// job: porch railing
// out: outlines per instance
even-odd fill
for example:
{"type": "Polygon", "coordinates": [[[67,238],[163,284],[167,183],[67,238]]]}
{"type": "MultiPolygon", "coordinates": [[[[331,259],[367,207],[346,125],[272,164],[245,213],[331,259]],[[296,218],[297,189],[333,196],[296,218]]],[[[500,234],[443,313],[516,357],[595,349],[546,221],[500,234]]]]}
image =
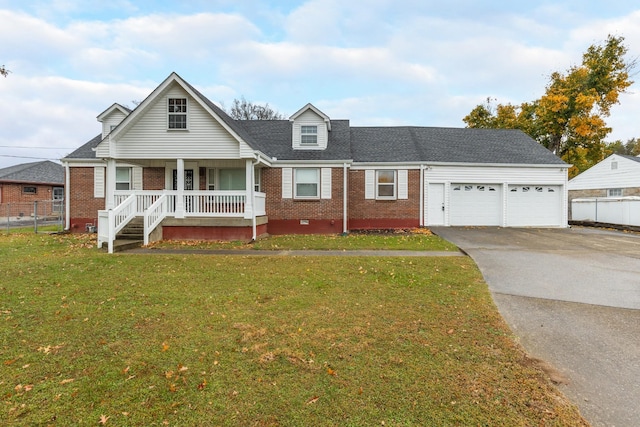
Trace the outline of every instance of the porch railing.
{"type": "Polygon", "coordinates": [[[144,217],[144,245],[149,245],[149,236],[168,214],[168,198],[166,194],[164,194],[157,199],[149,208],[145,210],[144,217]]]}
{"type": "MultiPolygon", "coordinates": [[[[115,192],[114,197],[115,208],[110,210],[102,210],[98,212],[98,244],[100,248],[104,242],[108,243],[109,254],[113,252],[113,244],[116,235],[134,216],[144,216],[144,245],[149,244],[150,233],[167,217],[178,216],[176,211],[178,192],[161,190],[157,191],[126,191],[120,190],[115,192]]],[[[188,217],[236,217],[243,218],[251,217],[252,212],[246,212],[246,193],[238,191],[184,191],[182,195],[182,211],[179,216],[188,217]]],[[[266,215],[266,193],[256,192],[254,196],[255,203],[253,207],[256,216],[266,215]]]]}

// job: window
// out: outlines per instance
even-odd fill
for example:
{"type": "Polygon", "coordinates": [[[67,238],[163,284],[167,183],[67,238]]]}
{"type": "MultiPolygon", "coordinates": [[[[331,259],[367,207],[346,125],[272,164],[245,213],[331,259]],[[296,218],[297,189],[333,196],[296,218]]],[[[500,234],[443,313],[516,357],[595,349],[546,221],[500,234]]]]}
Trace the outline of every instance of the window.
{"type": "Polygon", "coordinates": [[[378,170],[376,172],[377,192],[376,197],[379,199],[396,199],[396,174],[394,170],[378,170]]]}
{"type": "Polygon", "coordinates": [[[608,197],[622,197],[623,195],[623,189],[619,188],[614,188],[616,189],[608,189],[607,194],[608,197]]]}
{"type": "Polygon", "coordinates": [[[295,198],[310,199],[315,199],[319,198],[320,176],[319,169],[315,168],[300,168],[294,170],[294,180],[295,198]]]}
{"type": "Polygon", "coordinates": [[[317,144],[318,131],[317,126],[313,125],[314,126],[308,125],[302,125],[301,128],[301,144],[317,144]]]}
{"type": "Polygon", "coordinates": [[[254,172],[254,191],[256,192],[260,192],[261,184],[261,170],[263,169],[255,169],[254,172]]]}
{"type": "Polygon", "coordinates": [[[37,187],[33,186],[24,186],[23,189],[23,193],[26,194],[37,194],[37,187]]]}
{"type": "Polygon", "coordinates": [[[240,169],[219,169],[218,174],[218,189],[221,190],[237,191],[246,189],[246,172],[244,168],[240,169]]]}
{"type": "Polygon", "coordinates": [[[131,168],[123,167],[116,167],[116,190],[131,190],[131,168]]]}
{"type": "Polygon", "coordinates": [[[207,190],[212,191],[216,189],[215,186],[215,169],[211,168],[207,170],[207,190]]]}
{"type": "Polygon", "coordinates": [[[168,129],[187,129],[187,98],[168,98],[168,129]]]}

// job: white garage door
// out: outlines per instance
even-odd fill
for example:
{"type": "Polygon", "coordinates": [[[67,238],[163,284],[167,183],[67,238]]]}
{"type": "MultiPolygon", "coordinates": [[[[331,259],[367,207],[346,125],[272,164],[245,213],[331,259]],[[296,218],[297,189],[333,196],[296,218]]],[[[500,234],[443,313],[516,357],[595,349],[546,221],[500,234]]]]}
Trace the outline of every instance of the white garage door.
{"type": "Polygon", "coordinates": [[[560,226],[562,223],[562,195],[561,186],[539,185],[509,185],[507,197],[507,226],[560,226]]]}
{"type": "Polygon", "coordinates": [[[449,217],[450,225],[455,226],[475,225],[484,226],[498,226],[502,225],[502,186],[497,184],[474,184],[456,183],[451,185],[450,196],[450,208],[449,217]]]}

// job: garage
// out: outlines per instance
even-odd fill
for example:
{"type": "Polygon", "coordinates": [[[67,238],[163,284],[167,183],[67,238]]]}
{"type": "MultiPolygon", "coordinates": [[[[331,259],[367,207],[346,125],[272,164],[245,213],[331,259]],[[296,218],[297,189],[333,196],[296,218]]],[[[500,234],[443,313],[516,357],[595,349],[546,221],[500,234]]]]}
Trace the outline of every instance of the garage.
{"type": "Polygon", "coordinates": [[[450,187],[450,207],[449,215],[450,225],[455,226],[468,226],[472,225],[481,226],[501,226],[503,222],[502,217],[503,208],[502,185],[498,184],[472,183],[452,183],[450,187]]]}
{"type": "Polygon", "coordinates": [[[508,226],[558,226],[562,224],[563,218],[562,187],[557,185],[509,185],[507,195],[507,222],[508,226]]]}

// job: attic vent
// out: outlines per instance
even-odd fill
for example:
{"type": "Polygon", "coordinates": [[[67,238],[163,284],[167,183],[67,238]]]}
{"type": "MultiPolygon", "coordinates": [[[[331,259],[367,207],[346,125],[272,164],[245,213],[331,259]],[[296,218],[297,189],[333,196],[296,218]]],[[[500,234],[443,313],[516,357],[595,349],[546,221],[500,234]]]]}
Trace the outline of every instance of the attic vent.
{"type": "Polygon", "coordinates": [[[611,164],[611,170],[616,170],[618,167],[618,162],[616,161],[612,161],[611,164]]]}

